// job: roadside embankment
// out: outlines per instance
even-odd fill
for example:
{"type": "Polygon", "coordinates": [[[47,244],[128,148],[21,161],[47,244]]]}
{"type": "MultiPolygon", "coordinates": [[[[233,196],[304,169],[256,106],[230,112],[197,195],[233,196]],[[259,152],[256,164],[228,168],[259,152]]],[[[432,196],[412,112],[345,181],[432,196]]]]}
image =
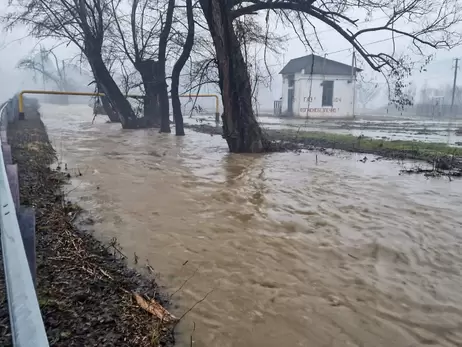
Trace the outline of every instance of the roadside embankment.
{"type": "MultiPolygon", "coordinates": [[[[56,157],[47,135],[46,130],[37,111],[28,109],[26,115],[26,120],[10,124],[8,134],[14,162],[18,163],[21,204],[33,206],[36,212],[37,295],[50,346],[170,346],[174,344],[173,323],[168,324],[161,322],[158,317],[148,312],[150,307],[141,308],[143,303],[166,304],[158,292],[158,287],[153,279],[147,278],[128,268],[124,262],[112,253],[110,247],[99,242],[87,232],[76,227],[73,223],[80,212],[78,206],[67,202],[62,189],[70,177],[64,168],[54,170],[50,168],[56,157]]],[[[1,306],[0,315],[0,346],[11,346],[11,336],[8,325],[8,314],[2,273],[0,273],[1,282],[0,293],[1,306]]],[[[155,306],[161,311],[161,306],[155,306]]]]}
{"type": "MultiPolygon", "coordinates": [[[[361,136],[359,137],[347,134],[339,134],[323,132],[289,130],[287,129],[282,130],[264,129],[264,132],[271,141],[278,145],[274,147],[283,150],[295,150],[299,149],[318,150],[332,149],[358,153],[371,154],[386,158],[404,160],[408,159],[413,160],[419,160],[434,164],[437,169],[447,170],[452,169],[462,169],[462,148],[449,146],[443,143],[437,143],[414,141],[404,141],[400,140],[394,141],[380,139],[373,139],[361,136]]],[[[213,135],[222,135],[222,128],[205,124],[192,124],[184,126],[196,131],[213,135]]]]}

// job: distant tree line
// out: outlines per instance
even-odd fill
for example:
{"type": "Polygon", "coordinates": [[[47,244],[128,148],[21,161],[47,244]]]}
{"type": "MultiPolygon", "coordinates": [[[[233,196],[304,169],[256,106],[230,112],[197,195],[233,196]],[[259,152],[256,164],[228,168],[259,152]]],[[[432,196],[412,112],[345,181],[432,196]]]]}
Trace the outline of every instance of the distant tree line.
{"type": "MultiPolygon", "coordinates": [[[[163,132],[170,133],[169,108],[169,94],[172,99],[176,135],[184,135],[180,98],[180,76],[186,65],[191,76],[190,89],[198,91],[204,83],[216,83],[221,93],[223,108],[223,135],[231,152],[262,152],[270,149],[271,145],[257,121],[254,108],[257,85],[268,82],[264,77],[267,51],[277,52],[288,38],[277,33],[289,27],[307,48],[313,50],[317,43],[321,44],[315,25],[321,22],[333,29],[345,40],[349,42],[363,60],[375,71],[382,73],[388,81],[390,101],[404,106],[413,103],[404,91],[407,87],[404,81],[417,66],[407,54],[397,52],[394,39],[401,36],[409,37],[415,53],[423,56],[422,65],[429,62],[428,49],[452,48],[460,43],[461,35],[456,27],[461,20],[459,12],[461,6],[457,0],[414,0],[407,2],[400,0],[335,0],[327,2],[316,0],[122,0],[10,0],[6,13],[2,18],[7,30],[22,25],[27,27],[30,35],[38,39],[53,38],[65,44],[75,45],[93,73],[95,89],[106,94],[105,108],[119,119],[123,128],[157,127],[163,132]],[[389,52],[371,52],[362,45],[363,38],[376,32],[389,33],[393,44],[389,52]],[[143,114],[138,116],[126,97],[128,90],[138,86],[143,92],[143,114]],[[358,28],[358,19],[354,18],[353,13],[361,13],[368,18],[384,14],[388,17],[379,25],[358,28]],[[259,61],[256,46],[263,47],[265,59],[259,61]],[[123,76],[122,83],[114,78],[116,74],[123,76]]],[[[67,81],[56,75],[58,85],[67,81]]]]}

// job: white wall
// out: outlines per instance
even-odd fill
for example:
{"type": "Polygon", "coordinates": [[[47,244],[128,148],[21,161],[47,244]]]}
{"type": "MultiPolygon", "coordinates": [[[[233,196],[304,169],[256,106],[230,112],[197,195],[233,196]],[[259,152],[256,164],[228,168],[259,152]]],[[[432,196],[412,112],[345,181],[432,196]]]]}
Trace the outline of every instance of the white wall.
{"type": "Polygon", "coordinates": [[[283,115],[286,111],[287,113],[287,107],[288,89],[288,81],[287,76],[283,75],[282,76],[283,81],[282,86],[282,111],[283,115]]]}
{"type": "MultiPolygon", "coordinates": [[[[293,109],[293,116],[306,118],[319,117],[353,117],[353,93],[354,91],[353,84],[348,82],[352,78],[349,76],[333,76],[313,75],[312,81],[309,75],[299,73],[295,75],[295,91],[293,109]],[[324,80],[329,81],[334,81],[333,102],[333,107],[322,107],[322,94],[323,88],[321,84],[324,80]]],[[[287,113],[287,107],[288,85],[286,76],[283,76],[282,114],[287,113]]]]}

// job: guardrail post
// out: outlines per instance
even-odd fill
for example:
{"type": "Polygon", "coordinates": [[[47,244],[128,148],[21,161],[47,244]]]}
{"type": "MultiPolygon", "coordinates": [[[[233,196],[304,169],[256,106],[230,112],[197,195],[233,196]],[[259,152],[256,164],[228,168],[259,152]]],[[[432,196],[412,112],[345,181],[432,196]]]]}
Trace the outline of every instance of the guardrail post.
{"type": "Polygon", "coordinates": [[[18,222],[20,229],[21,234],[26,255],[28,261],[31,274],[34,285],[36,285],[36,236],[35,229],[36,223],[35,212],[33,208],[24,206],[20,206],[20,207],[17,213],[18,222]]]}
{"type": "Polygon", "coordinates": [[[9,184],[11,193],[16,210],[18,210],[19,206],[19,190],[18,173],[18,169],[17,164],[8,164],[10,165],[5,165],[6,167],[6,171],[9,184]]]}
{"type": "Polygon", "coordinates": [[[19,195],[18,166],[11,163],[11,147],[6,145],[7,140],[6,133],[8,123],[17,120],[18,113],[16,97],[9,101],[0,111],[0,126],[1,144],[3,149],[0,153],[0,201],[0,234],[3,263],[11,330],[12,344],[16,347],[36,346],[41,347],[49,347],[49,344],[42,318],[35,288],[36,274],[35,219],[35,213],[33,209],[19,206],[19,195]]]}
{"type": "Polygon", "coordinates": [[[2,149],[3,157],[5,165],[13,164],[12,163],[12,159],[11,146],[6,143],[4,143],[1,145],[2,149]]]}

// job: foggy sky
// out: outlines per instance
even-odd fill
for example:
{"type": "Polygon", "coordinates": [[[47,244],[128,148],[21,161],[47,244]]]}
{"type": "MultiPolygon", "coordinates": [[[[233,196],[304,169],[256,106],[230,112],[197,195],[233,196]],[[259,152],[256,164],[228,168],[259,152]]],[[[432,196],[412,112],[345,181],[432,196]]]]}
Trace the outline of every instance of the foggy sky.
{"type": "MultiPolygon", "coordinates": [[[[273,77],[270,89],[265,87],[259,87],[258,100],[263,109],[272,109],[273,101],[281,97],[282,78],[278,73],[290,59],[313,53],[323,56],[327,54],[327,58],[351,65],[352,54],[351,45],[337,33],[322,23],[314,20],[322,46],[316,45],[314,53],[304,47],[293,31],[278,29],[278,33],[283,32],[290,36],[284,54],[276,56],[269,54],[266,59],[273,77]]],[[[16,28],[13,32],[5,34],[3,31],[0,40],[0,70],[2,82],[0,86],[0,100],[5,100],[21,89],[43,88],[42,82],[37,83],[32,80],[32,73],[16,69],[18,61],[28,55],[34,48],[38,50],[38,41],[28,37],[25,28],[16,28]]],[[[453,58],[462,56],[462,47],[458,47],[450,51],[444,50],[436,51],[436,56],[433,62],[427,66],[427,72],[421,73],[417,71],[413,71],[412,82],[417,88],[417,94],[420,87],[426,82],[429,87],[436,87],[453,83],[453,58]]],[[[393,44],[391,40],[368,45],[371,42],[390,38],[390,33],[375,33],[363,36],[361,43],[370,51],[376,53],[383,52],[389,54],[392,50],[393,44]]],[[[374,101],[374,106],[379,106],[387,101],[385,81],[382,76],[363,63],[359,64],[364,70],[362,74],[367,75],[366,79],[375,76],[385,91],[374,101]]],[[[72,44],[68,46],[62,45],[55,50],[55,54],[61,59],[69,59],[79,53],[78,49],[72,44]]],[[[378,14],[375,20],[365,23],[361,23],[364,17],[357,16],[360,22],[359,27],[376,26],[385,21],[382,15],[378,14]]],[[[396,38],[396,45],[398,52],[408,52],[409,38],[396,38]]],[[[57,42],[50,40],[40,42],[47,48],[54,46],[57,42]]],[[[201,92],[214,92],[213,88],[205,88],[201,92]]],[[[0,12],[4,12],[5,6],[0,6],[0,12]]],[[[260,55],[263,61],[263,50],[260,50],[260,55]]],[[[358,61],[363,60],[358,54],[358,61]]]]}

